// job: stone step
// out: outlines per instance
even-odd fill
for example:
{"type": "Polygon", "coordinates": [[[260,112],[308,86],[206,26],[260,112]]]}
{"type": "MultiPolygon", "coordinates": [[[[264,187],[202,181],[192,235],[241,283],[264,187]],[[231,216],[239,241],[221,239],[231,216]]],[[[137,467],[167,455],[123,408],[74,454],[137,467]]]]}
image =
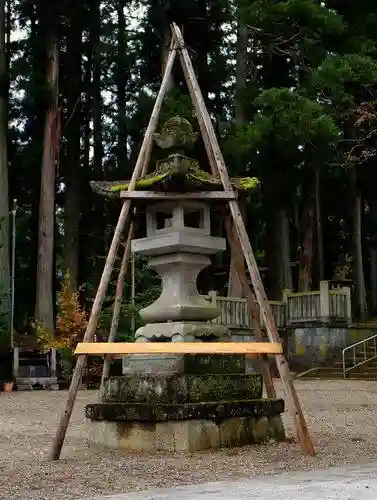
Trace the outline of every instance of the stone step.
{"type": "MultiPolygon", "coordinates": [[[[301,377],[306,379],[321,378],[326,379],[337,378],[343,378],[343,371],[337,370],[329,370],[325,371],[319,370],[310,373],[303,377],[301,377]]],[[[377,378],[377,371],[368,371],[364,372],[360,371],[351,371],[347,373],[346,378],[361,379],[365,378],[373,380],[377,378]]]]}
{"type": "MultiPolygon", "coordinates": [[[[330,373],[332,372],[322,373],[318,373],[314,372],[302,378],[306,380],[316,380],[320,379],[325,380],[343,380],[344,378],[342,372],[338,372],[330,373]]],[[[352,372],[347,375],[346,380],[377,380],[377,374],[361,373],[352,373],[352,372]]]]}
{"type": "MultiPolygon", "coordinates": [[[[357,366],[347,373],[347,379],[373,380],[377,380],[377,357],[375,357],[375,352],[374,347],[368,347],[366,350],[367,361],[365,358],[364,351],[361,349],[357,350],[355,357],[352,351],[347,351],[345,357],[346,367],[350,368],[355,363],[363,363],[357,366]]],[[[326,366],[321,366],[316,370],[310,372],[302,377],[304,379],[343,379],[343,361],[341,355],[338,359],[331,362],[326,366]]]]}
{"type": "MultiPolygon", "coordinates": [[[[366,366],[370,366],[377,367],[377,359],[372,359],[374,360],[368,360],[363,364],[366,366]]],[[[327,366],[334,366],[339,367],[343,366],[343,362],[341,361],[336,361],[327,366]]],[[[346,364],[346,366],[350,366],[353,365],[354,361],[353,359],[351,360],[345,360],[346,364]]],[[[357,359],[356,357],[356,363],[361,363],[365,361],[364,358],[357,359]]]]}
{"type": "MultiPolygon", "coordinates": [[[[375,354],[373,350],[373,352],[368,352],[367,350],[366,357],[369,358],[375,358],[375,354]]],[[[364,357],[364,353],[362,352],[358,353],[356,353],[356,358],[364,357]]],[[[345,357],[345,359],[353,359],[353,354],[346,354],[345,357]]]]}

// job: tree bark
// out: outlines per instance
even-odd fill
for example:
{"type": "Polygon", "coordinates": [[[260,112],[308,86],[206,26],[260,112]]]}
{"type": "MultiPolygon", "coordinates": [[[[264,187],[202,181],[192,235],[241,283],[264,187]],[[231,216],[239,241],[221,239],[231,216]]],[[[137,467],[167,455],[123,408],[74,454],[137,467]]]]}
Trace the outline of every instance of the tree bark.
{"type": "Polygon", "coordinates": [[[370,247],[370,270],[371,276],[370,274],[371,292],[371,313],[376,315],[377,309],[377,249],[374,247],[370,247]]]}
{"type": "Polygon", "coordinates": [[[318,282],[325,280],[324,261],[323,235],[322,222],[321,199],[320,192],[320,170],[318,167],[316,170],[315,203],[316,222],[317,244],[317,250],[318,272],[318,282]]]}
{"type": "Polygon", "coordinates": [[[303,237],[300,249],[299,270],[298,291],[303,292],[310,291],[312,287],[313,258],[314,254],[313,250],[314,238],[314,205],[313,200],[308,200],[306,204],[302,218],[303,237]]]}
{"type": "Polygon", "coordinates": [[[74,14],[71,24],[67,45],[67,64],[69,68],[69,80],[67,110],[67,120],[65,128],[65,134],[67,142],[65,165],[65,194],[64,217],[64,269],[69,272],[71,292],[76,292],[78,288],[79,272],[79,241],[80,219],[80,188],[82,173],[80,157],[81,113],[81,63],[82,33],[81,18],[80,14],[74,14]]]}
{"type": "MultiPolygon", "coordinates": [[[[246,26],[239,20],[238,25],[237,49],[236,68],[235,99],[234,103],[235,121],[236,125],[242,126],[245,121],[244,106],[243,100],[245,88],[246,87],[247,55],[246,51],[247,49],[248,31],[246,26]]],[[[228,296],[233,297],[243,297],[242,287],[236,267],[236,263],[232,254],[230,264],[228,290],[228,296]]],[[[247,225],[247,218],[246,205],[244,203],[240,206],[245,225],[247,225]]]]}
{"type": "MultiPolygon", "coordinates": [[[[281,300],[283,289],[292,289],[292,281],[290,263],[290,248],[289,225],[289,220],[285,209],[270,209],[267,214],[266,227],[266,252],[267,280],[268,298],[271,300],[281,300]]],[[[265,203],[271,206],[272,200],[265,203]]]]}
{"type": "Polygon", "coordinates": [[[354,266],[354,274],[356,294],[357,312],[362,320],[366,319],[367,311],[367,307],[365,283],[363,264],[362,235],[362,195],[358,186],[357,173],[355,167],[350,167],[350,176],[354,203],[353,218],[353,240],[354,266]]]}
{"type": "Polygon", "coordinates": [[[1,312],[9,315],[10,270],[9,238],[10,222],[9,216],[8,181],[7,133],[8,126],[7,121],[8,76],[7,67],[6,47],[5,10],[5,0],[0,0],[0,304],[1,312]]]}
{"type": "Polygon", "coordinates": [[[117,64],[116,75],[117,95],[118,117],[118,144],[117,161],[119,172],[124,171],[127,163],[127,148],[126,125],[126,105],[125,84],[127,76],[125,69],[127,47],[125,26],[124,1],[119,0],[117,6],[118,27],[117,46],[117,64]]]}
{"type": "Polygon", "coordinates": [[[58,45],[57,37],[54,28],[50,26],[47,33],[47,44],[46,42],[48,64],[47,69],[47,86],[49,94],[49,103],[45,120],[43,156],[42,161],[38,237],[37,278],[37,288],[35,312],[35,319],[37,324],[52,331],[54,330],[54,295],[53,291],[54,247],[55,192],[55,185],[56,167],[55,163],[58,97],[58,45]]]}
{"type": "Polygon", "coordinates": [[[235,114],[235,122],[242,125],[245,121],[244,103],[243,102],[246,85],[247,71],[247,52],[248,28],[240,20],[238,24],[237,47],[236,64],[235,100],[235,104],[234,108],[235,114]]]}
{"type": "Polygon", "coordinates": [[[101,2],[98,0],[94,0],[94,5],[92,11],[93,20],[91,32],[91,35],[93,47],[93,132],[94,154],[94,158],[93,158],[95,178],[99,180],[103,179],[103,157],[102,134],[102,106],[101,83],[101,17],[100,6],[101,2]]]}

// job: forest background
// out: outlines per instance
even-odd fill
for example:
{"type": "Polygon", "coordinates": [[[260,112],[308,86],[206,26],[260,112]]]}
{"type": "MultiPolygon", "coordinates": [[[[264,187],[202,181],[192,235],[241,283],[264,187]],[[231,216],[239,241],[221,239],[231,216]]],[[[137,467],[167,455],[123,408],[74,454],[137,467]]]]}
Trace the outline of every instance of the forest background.
{"type": "MultiPolygon", "coordinates": [[[[231,175],[257,176],[261,186],[247,203],[245,219],[270,300],[280,299],[283,289],[306,291],[318,288],[320,279],[352,279],[354,316],[364,319],[377,310],[377,201],[376,176],[377,98],[377,3],[370,0],[287,1],[265,0],[106,0],[59,1],[0,0],[0,339],[7,345],[12,317],[16,331],[22,333],[32,320],[54,332],[59,311],[63,282],[85,311],[90,309],[119,212],[119,204],[106,201],[91,191],[90,180],[118,180],[130,178],[160,82],[170,40],[169,24],[175,20],[181,27],[231,175]],[[16,248],[12,280],[12,249],[16,248]],[[15,292],[12,312],[12,288],[15,292]]],[[[197,126],[180,67],[176,65],[160,122],[177,113],[197,126]]],[[[146,304],[158,291],[158,278],[138,259],[136,263],[136,305],[146,304]]],[[[239,295],[236,279],[228,290],[229,253],[214,259],[208,285],[223,294],[239,295]]],[[[120,332],[130,331],[131,311],[129,304],[131,283],[127,280],[120,332]]],[[[101,319],[101,330],[107,332],[115,290],[115,272],[101,319]]],[[[198,144],[196,155],[206,167],[203,145],[198,144]]]]}

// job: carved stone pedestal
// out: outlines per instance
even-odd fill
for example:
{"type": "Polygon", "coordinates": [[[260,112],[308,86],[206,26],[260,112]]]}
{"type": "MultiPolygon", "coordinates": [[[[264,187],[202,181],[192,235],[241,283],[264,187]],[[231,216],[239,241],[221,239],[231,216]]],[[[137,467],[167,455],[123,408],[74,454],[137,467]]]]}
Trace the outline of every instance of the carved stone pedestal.
{"type": "Polygon", "coordinates": [[[90,435],[92,442],[110,447],[136,451],[149,451],[193,452],[262,443],[271,440],[280,441],[286,439],[280,415],[284,410],[284,400],[277,400],[270,402],[263,400],[236,403],[207,403],[174,405],[140,406],[112,403],[88,405],[85,413],[90,420],[90,435]]]}
{"type": "Polygon", "coordinates": [[[281,415],[284,410],[284,401],[279,399],[273,400],[262,399],[262,378],[260,374],[245,374],[245,356],[228,356],[186,355],[182,357],[181,373],[171,374],[134,374],[111,378],[106,381],[104,396],[102,403],[87,405],[86,414],[89,423],[91,440],[95,443],[132,450],[155,451],[159,450],[192,452],[208,449],[237,446],[263,442],[270,439],[281,440],[285,438],[281,415]]]}

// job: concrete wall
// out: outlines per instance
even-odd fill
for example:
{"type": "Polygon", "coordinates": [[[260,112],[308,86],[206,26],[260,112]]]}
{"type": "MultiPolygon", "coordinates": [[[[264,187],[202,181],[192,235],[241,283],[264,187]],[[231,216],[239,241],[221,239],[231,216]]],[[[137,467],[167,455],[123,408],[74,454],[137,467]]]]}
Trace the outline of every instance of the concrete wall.
{"type": "Polygon", "coordinates": [[[311,326],[302,326],[288,330],[283,334],[285,350],[292,370],[301,369],[309,369],[317,365],[322,365],[335,360],[341,360],[342,349],[347,346],[376,334],[376,331],[366,327],[318,326],[313,325],[311,326]]]}

